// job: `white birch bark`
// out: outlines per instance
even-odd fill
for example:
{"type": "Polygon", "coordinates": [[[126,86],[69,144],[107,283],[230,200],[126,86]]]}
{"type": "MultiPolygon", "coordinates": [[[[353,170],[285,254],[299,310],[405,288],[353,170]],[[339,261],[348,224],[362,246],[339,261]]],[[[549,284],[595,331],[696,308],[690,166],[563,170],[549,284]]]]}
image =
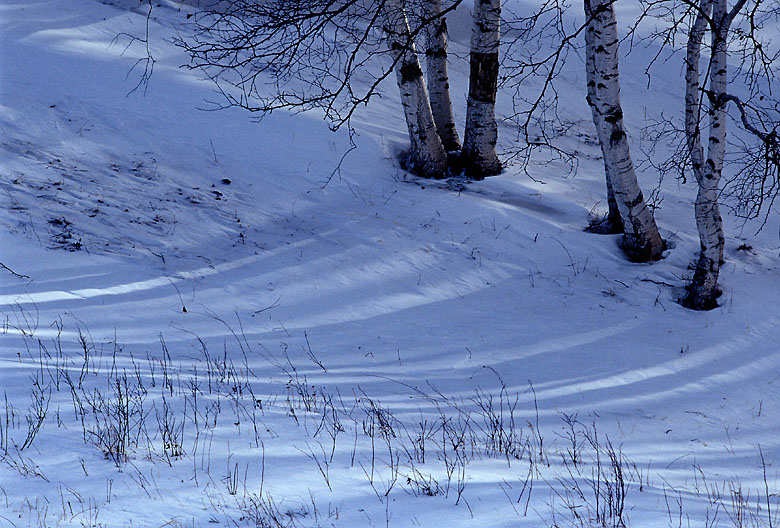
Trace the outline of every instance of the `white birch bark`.
{"type": "Polygon", "coordinates": [[[425,0],[424,5],[426,18],[435,19],[426,29],[426,74],[427,84],[434,121],[445,149],[449,152],[460,151],[461,146],[454,119],[450,91],[448,71],[448,53],[447,49],[448,39],[446,19],[441,16],[442,0],[425,0]]]}
{"type": "Polygon", "coordinates": [[[719,186],[725,153],[726,137],[727,43],[729,21],[726,0],[702,0],[700,7],[702,12],[698,15],[690,32],[686,58],[686,109],[685,118],[686,134],[694,173],[698,186],[698,191],[695,206],[695,217],[700,239],[700,253],[693,279],[683,304],[693,309],[710,309],[717,306],[719,268],[722,264],[725,240],[718,202],[719,186]],[[709,71],[709,136],[705,161],[699,125],[700,105],[699,73],[701,46],[707,22],[706,15],[711,9],[715,27],[711,35],[712,56],[709,71]]]}
{"type": "MultiPolygon", "coordinates": [[[[611,173],[611,167],[607,160],[607,154],[605,150],[599,133],[599,141],[605,168],[605,175],[607,194],[608,211],[607,215],[593,231],[607,234],[624,233],[624,228],[622,218],[616,200],[612,184],[613,177],[611,173]]],[[[592,117],[598,133],[601,129],[600,122],[600,116],[595,105],[597,100],[596,87],[595,82],[590,82],[591,79],[595,79],[595,74],[594,53],[586,53],[587,94],[586,98],[592,111],[592,117]]],[[[589,30],[585,32],[586,48],[595,50],[596,46],[594,32],[589,30]]]]}
{"type": "Polygon", "coordinates": [[[636,261],[659,260],[665,247],[651,211],[646,204],[637,180],[623,123],[623,114],[620,102],[620,97],[617,24],[612,2],[608,0],[585,0],[585,11],[589,22],[586,31],[586,63],[588,90],[588,98],[607,167],[606,175],[611,181],[616,204],[620,212],[625,232],[623,248],[629,259],[636,261]]]}
{"type": "MultiPolygon", "coordinates": [[[[617,202],[612,184],[612,177],[606,177],[608,212],[605,221],[605,225],[604,227],[606,232],[612,234],[624,233],[625,230],[623,222],[617,202]]],[[[611,170],[607,162],[605,160],[605,175],[611,170]]]]}
{"type": "Polygon", "coordinates": [[[466,174],[476,179],[480,179],[490,175],[498,174],[502,168],[496,153],[497,129],[495,110],[499,62],[501,0],[475,0],[473,16],[474,21],[470,49],[470,81],[467,108],[466,126],[462,153],[466,174]]]}
{"type": "Polygon", "coordinates": [[[412,39],[405,10],[404,0],[388,0],[384,3],[385,9],[385,29],[392,58],[396,63],[396,76],[410,139],[410,170],[422,176],[432,178],[442,178],[446,176],[447,166],[447,156],[434,122],[429,98],[417,52],[412,39]]]}
{"type": "Polygon", "coordinates": [[[701,11],[697,15],[689,33],[686,54],[686,65],[685,80],[686,84],[685,103],[685,126],[686,140],[694,174],[697,182],[703,178],[704,168],[704,150],[702,145],[700,125],[701,114],[700,65],[702,43],[707,27],[707,18],[711,13],[713,0],[702,0],[700,7],[701,11]]]}

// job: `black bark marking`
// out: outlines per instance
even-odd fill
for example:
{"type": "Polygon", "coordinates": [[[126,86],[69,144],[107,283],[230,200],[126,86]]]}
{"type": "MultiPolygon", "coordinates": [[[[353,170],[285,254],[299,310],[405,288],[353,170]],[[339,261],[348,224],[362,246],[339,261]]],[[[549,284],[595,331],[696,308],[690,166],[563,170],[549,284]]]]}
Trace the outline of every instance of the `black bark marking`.
{"type": "Polygon", "coordinates": [[[641,190],[635,199],[630,201],[626,201],[626,205],[631,209],[638,206],[644,202],[644,199],[641,190]]]}
{"type": "Polygon", "coordinates": [[[470,56],[470,75],[469,96],[474,100],[487,103],[495,103],[497,87],[499,66],[499,59],[498,52],[490,53],[480,53],[472,52],[470,56]]]}
{"type": "Polygon", "coordinates": [[[610,141],[612,145],[614,145],[624,140],[625,140],[626,136],[625,132],[622,130],[618,129],[613,131],[610,136],[610,141]]]}
{"type": "Polygon", "coordinates": [[[611,107],[607,112],[604,118],[606,122],[614,125],[623,119],[623,113],[621,107],[611,107]]]}
{"type": "Polygon", "coordinates": [[[423,74],[419,64],[415,61],[409,63],[402,66],[400,70],[402,81],[404,83],[412,82],[422,77],[423,74]]]}

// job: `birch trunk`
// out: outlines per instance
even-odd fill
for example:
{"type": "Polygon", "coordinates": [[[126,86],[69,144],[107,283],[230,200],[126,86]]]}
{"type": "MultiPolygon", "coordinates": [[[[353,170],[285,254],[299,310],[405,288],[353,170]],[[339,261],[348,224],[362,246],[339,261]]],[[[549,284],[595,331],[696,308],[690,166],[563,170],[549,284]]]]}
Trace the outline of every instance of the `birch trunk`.
{"type": "Polygon", "coordinates": [[[470,55],[470,77],[464,145],[462,153],[466,174],[474,179],[481,179],[487,176],[497,174],[503,169],[496,153],[497,129],[495,110],[499,62],[501,0],[475,0],[470,55]]]}
{"type": "Polygon", "coordinates": [[[611,183],[616,205],[620,213],[624,228],[623,250],[631,261],[659,260],[666,246],[660,235],[652,213],[645,202],[637,180],[623,123],[623,114],[620,102],[617,25],[612,2],[608,0],[585,0],[585,10],[588,21],[586,32],[586,68],[588,88],[588,98],[605,161],[606,176],[611,183]]]}
{"type": "Polygon", "coordinates": [[[412,171],[424,177],[435,178],[442,178],[446,176],[447,166],[447,158],[445,149],[437,132],[432,113],[430,102],[417,52],[412,39],[405,10],[405,0],[388,0],[384,3],[386,11],[386,31],[392,58],[396,63],[395,70],[411,144],[409,167],[412,171]]]}
{"type": "MultiPolygon", "coordinates": [[[[624,233],[625,229],[612,185],[612,180],[611,176],[606,176],[606,183],[607,193],[608,213],[604,220],[603,229],[605,233],[612,234],[617,234],[624,233]]],[[[605,160],[605,175],[611,170],[605,160]]]]}
{"type": "MultiPolygon", "coordinates": [[[[608,212],[605,218],[599,223],[597,228],[592,230],[606,234],[615,234],[624,232],[624,227],[613,189],[612,182],[611,167],[607,160],[607,155],[599,133],[599,143],[602,151],[602,155],[604,162],[607,193],[608,212]]],[[[594,53],[586,53],[587,90],[587,94],[586,98],[592,111],[592,118],[597,129],[597,132],[601,130],[599,123],[600,115],[597,111],[595,105],[597,100],[596,87],[595,82],[590,82],[590,79],[595,79],[595,74],[594,53]]],[[[596,49],[595,39],[595,35],[593,31],[586,31],[585,35],[586,45],[586,49],[596,49]]]]}
{"type": "Polygon", "coordinates": [[[726,0],[703,0],[700,7],[703,13],[699,14],[690,32],[686,58],[686,109],[685,118],[686,134],[694,173],[698,186],[698,192],[695,204],[695,217],[700,239],[700,253],[693,279],[682,302],[687,307],[701,310],[715,308],[720,293],[717,283],[725,244],[725,240],[718,202],[719,186],[725,153],[726,132],[727,40],[729,23],[726,0]],[[705,162],[699,126],[700,105],[699,84],[699,72],[701,45],[707,21],[705,15],[711,9],[715,27],[712,32],[709,97],[710,101],[709,118],[709,137],[705,162]]]}
{"type": "Polygon", "coordinates": [[[701,10],[698,14],[689,33],[686,54],[686,65],[685,80],[686,84],[685,103],[685,129],[687,145],[695,178],[697,182],[703,178],[704,170],[704,150],[702,145],[700,125],[701,114],[700,65],[702,43],[707,26],[707,18],[710,14],[712,9],[712,0],[703,0],[700,6],[701,10]]]}
{"type": "Polygon", "coordinates": [[[447,60],[448,60],[448,53],[447,49],[448,39],[446,19],[441,16],[442,0],[425,0],[425,16],[435,21],[426,28],[426,72],[427,84],[434,121],[438,132],[445,149],[449,152],[460,151],[461,146],[454,119],[450,91],[447,60]]]}

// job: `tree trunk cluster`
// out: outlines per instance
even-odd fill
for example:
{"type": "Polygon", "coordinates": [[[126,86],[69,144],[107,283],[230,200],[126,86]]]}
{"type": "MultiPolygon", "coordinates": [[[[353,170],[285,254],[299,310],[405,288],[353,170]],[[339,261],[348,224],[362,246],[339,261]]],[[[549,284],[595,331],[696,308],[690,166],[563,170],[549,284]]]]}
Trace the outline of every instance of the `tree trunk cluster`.
{"type": "MultiPolygon", "coordinates": [[[[196,18],[194,36],[176,41],[191,55],[190,68],[200,68],[217,84],[228,105],[268,113],[280,108],[321,109],[334,130],[349,121],[355,109],[377,95],[380,81],[393,74],[386,60],[378,70],[366,67],[374,56],[391,57],[410,141],[408,170],[426,178],[442,178],[464,174],[475,181],[502,171],[496,151],[498,132],[495,111],[500,62],[502,0],[473,0],[469,85],[463,139],[458,135],[449,86],[446,15],[464,0],[378,0],[366,3],[349,0],[308,0],[302,3],[285,0],[224,0],[218,9],[202,11],[196,18]],[[263,74],[272,74],[276,85],[266,94],[269,84],[258,80],[263,74]],[[352,83],[368,71],[376,83],[352,83]]],[[[740,111],[741,127],[760,141],[752,151],[740,138],[742,151],[739,193],[754,192],[746,198],[749,209],[780,197],[780,118],[776,118],[779,101],[771,92],[780,52],[763,31],[777,15],[777,8],[765,0],[732,0],[731,10],[727,0],[686,0],[681,3],[662,0],[639,0],[644,7],[642,17],[661,16],[669,30],[657,30],[669,44],[683,27],[689,32],[685,60],[685,159],[679,162],[685,170],[689,161],[699,189],[694,208],[701,248],[683,305],[700,310],[717,307],[719,273],[724,257],[724,235],[719,205],[720,187],[726,150],[727,105],[732,101],[740,111]],[[747,82],[745,100],[728,91],[728,40],[739,42],[732,65],[747,82]],[[744,16],[733,35],[730,29],[737,15],[744,16]]],[[[613,0],[584,0],[585,23],[571,34],[561,26],[561,5],[548,3],[509,23],[517,29],[507,51],[529,44],[534,49],[509,58],[507,79],[545,78],[541,95],[530,105],[523,131],[536,111],[545,112],[544,98],[573,39],[584,32],[587,99],[603,157],[608,210],[604,220],[588,229],[599,232],[622,233],[622,249],[630,260],[640,262],[659,260],[666,248],[652,212],[640,188],[624,124],[619,73],[619,37],[613,0]],[[551,54],[539,39],[558,39],[551,54]]],[[[560,153],[543,132],[541,141],[527,138],[529,150],[543,144],[560,153]]]]}
{"type": "Polygon", "coordinates": [[[432,178],[442,177],[447,171],[447,155],[441,138],[438,133],[432,110],[430,99],[414,42],[408,23],[403,0],[388,0],[386,4],[387,10],[387,19],[386,30],[393,61],[396,63],[395,71],[410,140],[410,168],[422,176],[432,178]]]}
{"type": "MultiPolygon", "coordinates": [[[[465,132],[462,147],[455,125],[449,88],[446,20],[442,15],[442,0],[424,0],[424,15],[431,23],[426,27],[425,42],[426,73],[424,77],[407,18],[405,0],[387,0],[387,29],[411,143],[411,169],[424,177],[441,178],[453,173],[450,161],[456,158],[468,177],[478,179],[501,172],[502,166],[496,154],[497,128],[495,109],[499,67],[501,0],[475,0],[470,55],[470,73],[465,132]]],[[[709,309],[717,306],[719,269],[723,262],[724,238],[718,198],[726,144],[727,66],[727,44],[729,28],[734,16],[746,0],[739,0],[732,12],[728,11],[727,0],[698,0],[697,13],[689,31],[686,58],[685,132],[688,152],[698,188],[695,215],[701,246],[694,276],[682,304],[693,309],[709,309]],[[702,90],[700,68],[702,43],[708,27],[711,34],[711,59],[706,71],[709,89],[702,90]],[[702,93],[706,93],[709,135],[705,152],[700,125],[703,110],[702,93]]],[[[603,155],[609,211],[601,227],[600,232],[623,233],[622,248],[630,261],[645,262],[660,259],[666,247],[657,227],[652,210],[646,203],[638,182],[623,121],[619,76],[619,40],[613,0],[584,0],[587,98],[603,155]]]]}
{"type": "Polygon", "coordinates": [[[470,80],[464,142],[461,146],[453,114],[448,75],[447,28],[441,0],[424,0],[424,17],[431,22],[425,27],[425,44],[426,72],[425,79],[408,20],[405,0],[386,0],[385,28],[393,61],[410,139],[410,170],[424,177],[443,178],[452,175],[462,167],[467,177],[477,179],[500,173],[502,168],[496,152],[497,132],[495,105],[498,82],[501,0],[475,0],[470,57],[470,80]]]}
{"type": "Polygon", "coordinates": [[[700,253],[693,278],[682,305],[694,309],[703,310],[715,308],[720,291],[717,284],[720,267],[723,262],[725,239],[718,201],[720,181],[725,154],[726,138],[727,40],[730,21],[726,0],[702,0],[695,20],[690,30],[686,53],[686,67],[685,128],[688,150],[698,190],[695,206],[695,217],[700,240],[700,253]],[[706,154],[702,142],[700,124],[702,109],[700,78],[701,48],[709,18],[715,24],[711,29],[711,58],[708,70],[709,88],[707,95],[709,102],[709,135],[706,154]]]}

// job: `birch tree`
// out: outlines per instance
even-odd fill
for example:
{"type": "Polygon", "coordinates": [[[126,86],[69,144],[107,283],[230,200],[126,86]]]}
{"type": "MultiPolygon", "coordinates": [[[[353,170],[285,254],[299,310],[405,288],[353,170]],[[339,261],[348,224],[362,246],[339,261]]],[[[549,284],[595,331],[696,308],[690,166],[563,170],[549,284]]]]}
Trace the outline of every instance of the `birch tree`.
{"type": "Polygon", "coordinates": [[[450,92],[448,66],[448,34],[446,18],[441,16],[442,8],[442,0],[424,0],[425,17],[433,21],[426,28],[425,48],[427,85],[433,115],[437,130],[445,149],[449,152],[457,152],[461,150],[461,145],[455,122],[450,92]]]}
{"type": "Polygon", "coordinates": [[[710,117],[708,146],[706,154],[702,143],[700,125],[701,104],[700,77],[701,47],[708,23],[725,14],[725,0],[702,0],[690,31],[686,52],[685,130],[688,150],[692,168],[698,187],[695,209],[696,224],[700,239],[700,252],[695,274],[687,295],[683,301],[683,305],[696,309],[708,309],[717,305],[717,282],[720,267],[722,263],[725,240],[718,200],[718,192],[725,151],[726,132],[724,95],[726,86],[726,42],[716,30],[712,32],[712,59],[710,67],[715,69],[712,73],[710,88],[713,105],[709,113],[710,117]]]}
{"type": "Polygon", "coordinates": [[[613,0],[584,0],[587,23],[585,35],[586,47],[586,76],[588,88],[587,99],[592,111],[593,120],[604,158],[608,192],[610,201],[614,198],[614,205],[619,212],[624,229],[623,250],[631,261],[647,261],[660,259],[666,246],[659,233],[653,214],[646,203],[638,183],[623,123],[623,113],[620,100],[618,53],[619,42],[613,0]]]}
{"type": "MultiPolygon", "coordinates": [[[[424,177],[439,178],[446,176],[447,166],[447,155],[434,118],[429,97],[415,45],[410,30],[403,0],[387,0],[385,15],[387,22],[385,29],[394,64],[411,145],[410,152],[410,169],[424,177]]],[[[446,90],[437,90],[436,94],[440,119],[446,119],[446,109],[441,107],[449,100],[441,92],[446,90]]],[[[433,83],[437,88],[441,85],[438,80],[433,83]]],[[[447,126],[444,121],[441,126],[447,126]]]]}
{"type": "Polygon", "coordinates": [[[719,270],[724,261],[725,238],[719,202],[720,184],[726,150],[726,110],[729,100],[728,91],[728,47],[729,29],[734,19],[747,0],[739,0],[729,12],[727,0],[700,0],[694,23],[690,30],[686,53],[685,131],[691,164],[698,188],[695,204],[695,218],[700,241],[700,251],[694,275],[682,302],[684,306],[701,310],[717,307],[719,270]],[[711,36],[710,61],[707,70],[709,88],[706,93],[709,121],[706,155],[702,142],[699,118],[702,112],[702,90],[700,84],[701,50],[705,32],[709,26],[711,36]]]}
{"type": "Polygon", "coordinates": [[[466,126],[462,156],[467,175],[475,179],[481,179],[488,176],[497,174],[503,169],[496,153],[497,133],[497,125],[495,115],[495,106],[498,82],[500,37],[501,0],[474,0],[473,25],[470,49],[470,74],[467,107],[466,126]]]}
{"type": "MultiPolygon", "coordinates": [[[[607,153],[601,140],[602,136],[599,132],[601,115],[598,111],[595,103],[598,99],[598,95],[596,89],[596,83],[587,81],[587,100],[592,111],[592,118],[597,128],[598,137],[604,163],[607,195],[608,212],[606,216],[600,221],[598,227],[594,231],[606,234],[617,234],[624,233],[624,226],[620,210],[618,206],[612,184],[614,177],[607,153]]],[[[586,67],[589,73],[588,75],[595,78],[595,68],[594,59],[595,53],[587,53],[586,62],[586,67]]],[[[594,35],[590,32],[586,32],[586,36],[587,46],[595,49],[594,35]]]]}
{"type": "Polygon", "coordinates": [[[693,174],[697,189],[694,211],[700,246],[693,277],[680,303],[695,310],[715,309],[720,294],[719,275],[724,259],[726,240],[721,213],[721,203],[726,200],[731,211],[745,220],[758,217],[762,208],[768,213],[780,190],[780,116],[777,111],[780,103],[771,88],[775,80],[775,65],[780,58],[778,43],[773,41],[774,31],[766,32],[766,25],[775,26],[778,15],[776,4],[765,0],[737,0],[729,7],[729,0],[685,0],[680,3],[663,0],[646,0],[643,18],[657,16],[663,19],[662,28],[652,36],[660,43],[674,42],[680,28],[684,28],[687,41],[684,58],[685,80],[684,118],[682,128],[671,121],[662,121],[660,126],[671,131],[672,140],[681,146],[671,158],[657,165],[663,172],[676,171],[684,182],[689,172],[693,174]],[[733,140],[727,137],[728,121],[738,125],[733,140]]]}

